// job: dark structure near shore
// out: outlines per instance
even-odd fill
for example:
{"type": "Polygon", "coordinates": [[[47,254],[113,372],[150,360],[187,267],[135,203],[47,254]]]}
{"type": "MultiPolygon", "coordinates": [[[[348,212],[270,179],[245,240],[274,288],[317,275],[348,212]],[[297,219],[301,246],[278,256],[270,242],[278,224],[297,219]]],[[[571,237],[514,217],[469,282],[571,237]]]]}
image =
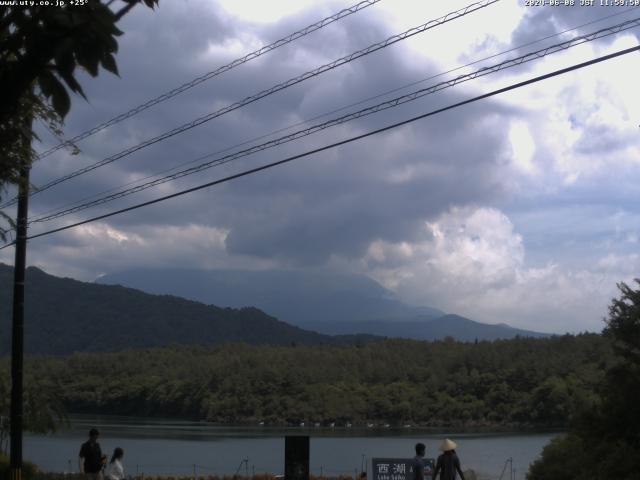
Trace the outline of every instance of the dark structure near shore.
{"type": "Polygon", "coordinates": [[[309,436],[285,436],[285,480],[309,480],[309,456],[310,449],[309,436]]]}

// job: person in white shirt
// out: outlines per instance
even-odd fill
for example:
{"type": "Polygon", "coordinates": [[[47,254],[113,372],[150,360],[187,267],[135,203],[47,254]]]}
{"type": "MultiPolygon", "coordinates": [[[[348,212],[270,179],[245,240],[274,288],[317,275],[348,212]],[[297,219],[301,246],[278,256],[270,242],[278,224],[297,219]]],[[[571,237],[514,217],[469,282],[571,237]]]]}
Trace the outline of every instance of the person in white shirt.
{"type": "Polygon", "coordinates": [[[105,480],[124,480],[125,478],[122,460],[124,453],[122,448],[118,447],[114,449],[113,454],[105,472],[105,480]]]}

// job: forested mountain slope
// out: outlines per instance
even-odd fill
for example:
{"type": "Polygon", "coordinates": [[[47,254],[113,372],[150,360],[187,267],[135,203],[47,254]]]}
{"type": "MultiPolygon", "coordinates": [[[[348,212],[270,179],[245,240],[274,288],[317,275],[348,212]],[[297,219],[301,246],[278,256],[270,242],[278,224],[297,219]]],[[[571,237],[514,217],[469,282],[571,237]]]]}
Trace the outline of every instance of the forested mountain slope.
{"type": "MultiPolygon", "coordinates": [[[[152,295],[126,287],[87,283],[49,275],[37,268],[29,267],[26,274],[25,329],[26,353],[51,354],[66,354],[83,351],[112,351],[132,348],[182,344],[208,345],[229,342],[245,342],[251,344],[292,344],[345,343],[368,340],[365,336],[334,337],[304,330],[280,321],[255,308],[232,309],[215,307],[169,295],[152,295]]],[[[10,327],[13,268],[0,263],[0,330],[5,333],[0,336],[0,354],[7,354],[10,347],[10,327]]]]}

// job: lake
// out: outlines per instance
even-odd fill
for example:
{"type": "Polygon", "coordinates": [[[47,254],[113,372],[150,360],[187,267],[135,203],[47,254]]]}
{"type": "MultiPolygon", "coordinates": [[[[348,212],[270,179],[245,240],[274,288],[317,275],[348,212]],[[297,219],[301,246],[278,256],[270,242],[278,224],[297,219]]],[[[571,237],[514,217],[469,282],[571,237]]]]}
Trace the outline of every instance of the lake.
{"type": "Polygon", "coordinates": [[[353,475],[367,465],[369,470],[372,457],[413,457],[415,443],[422,442],[427,445],[427,457],[436,457],[438,447],[443,438],[450,437],[458,443],[457,451],[462,461],[463,469],[472,468],[484,478],[498,479],[506,467],[503,480],[509,480],[510,466],[505,463],[511,457],[516,480],[524,480],[527,467],[541,452],[543,447],[556,433],[475,434],[450,432],[433,433],[411,428],[390,429],[322,428],[222,427],[200,422],[176,420],[153,420],[125,417],[72,416],[68,427],[52,435],[24,435],[24,457],[48,471],[75,472],[78,468],[78,453],[81,443],[87,439],[88,430],[95,425],[101,432],[99,441],[104,453],[110,454],[116,446],[125,450],[124,463],[126,473],[203,475],[266,472],[281,474],[284,470],[284,435],[310,435],[310,473],[334,476],[342,474],[353,475]]]}

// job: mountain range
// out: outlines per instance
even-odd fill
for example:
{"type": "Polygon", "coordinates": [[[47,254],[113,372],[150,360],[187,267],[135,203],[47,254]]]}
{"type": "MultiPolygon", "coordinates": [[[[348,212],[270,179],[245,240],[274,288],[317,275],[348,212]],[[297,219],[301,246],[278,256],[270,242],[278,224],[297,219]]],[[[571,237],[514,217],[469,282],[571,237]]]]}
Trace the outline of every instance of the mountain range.
{"type": "MultiPolygon", "coordinates": [[[[374,338],[366,335],[354,336],[331,336],[301,329],[278,320],[255,308],[250,307],[238,309],[220,308],[168,295],[152,295],[131,288],[82,282],[71,279],[52,276],[35,267],[29,267],[26,272],[25,293],[25,321],[24,325],[25,351],[32,354],[68,354],[76,352],[114,351],[136,348],[182,344],[210,345],[231,342],[280,345],[303,344],[351,344],[363,342],[374,338]]],[[[10,352],[13,268],[0,263],[0,356],[10,352]]]]}
{"type": "Polygon", "coordinates": [[[105,275],[97,279],[97,284],[117,284],[155,294],[169,294],[208,304],[236,308],[255,306],[285,322],[301,326],[330,322],[356,322],[376,320],[388,320],[436,318],[445,314],[436,308],[409,306],[397,299],[393,293],[366,276],[319,272],[284,270],[249,271],[245,270],[201,270],[172,268],[168,269],[133,269],[105,275]]]}
{"type": "MultiPolygon", "coordinates": [[[[426,307],[413,307],[402,303],[390,292],[368,278],[348,275],[276,272],[251,272],[246,275],[241,271],[139,270],[101,278],[98,284],[53,276],[35,267],[28,267],[26,274],[25,301],[25,352],[33,354],[69,354],[75,352],[110,351],[177,344],[211,345],[232,342],[279,345],[304,344],[360,344],[382,337],[400,337],[430,340],[448,337],[464,341],[544,335],[501,325],[488,325],[426,307]],[[136,285],[123,286],[110,282],[136,285]],[[191,300],[177,295],[191,296],[191,300]]],[[[0,356],[10,352],[11,299],[13,268],[0,263],[0,356]]]]}
{"type": "Polygon", "coordinates": [[[449,336],[461,341],[490,340],[519,336],[534,337],[545,336],[541,333],[513,328],[505,324],[486,324],[426,306],[410,306],[398,299],[394,293],[366,276],[341,273],[286,270],[249,271],[243,270],[143,269],[131,269],[99,277],[97,281],[104,284],[118,284],[156,294],[171,294],[208,304],[237,308],[250,305],[258,308],[292,325],[330,335],[363,333],[391,337],[400,337],[427,340],[441,339],[449,336]]]}

